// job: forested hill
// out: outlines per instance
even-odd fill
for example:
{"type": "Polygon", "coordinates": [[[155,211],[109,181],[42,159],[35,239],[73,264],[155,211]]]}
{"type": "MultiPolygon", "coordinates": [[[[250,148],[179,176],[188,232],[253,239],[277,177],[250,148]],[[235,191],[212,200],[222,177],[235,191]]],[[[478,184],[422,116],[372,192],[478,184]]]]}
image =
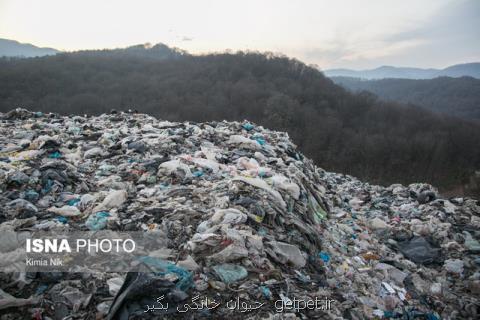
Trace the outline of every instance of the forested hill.
{"type": "Polygon", "coordinates": [[[334,83],[319,71],[296,60],[270,54],[251,53],[215,54],[196,56],[177,50],[171,50],[171,55],[156,55],[153,48],[137,46],[133,55],[131,50],[95,51],[59,54],[47,57],[27,59],[0,59],[0,111],[4,112],[16,107],[24,107],[34,110],[64,113],[97,114],[114,110],[136,109],[163,119],[203,121],[212,120],[250,120],[273,129],[288,131],[293,139],[306,154],[314,159],[318,165],[332,171],[348,173],[376,183],[388,184],[397,182],[408,183],[415,181],[430,182],[446,190],[465,184],[476,169],[480,169],[480,129],[477,125],[417,108],[382,102],[368,94],[352,94],[334,83]]]}
{"type": "Polygon", "coordinates": [[[480,79],[469,77],[452,78],[450,77],[441,77],[433,79],[417,80],[401,79],[364,80],[359,78],[339,77],[332,77],[333,81],[353,91],[369,91],[377,95],[382,99],[387,100],[404,103],[412,103],[426,108],[436,112],[441,112],[467,119],[480,121],[480,79]]]}

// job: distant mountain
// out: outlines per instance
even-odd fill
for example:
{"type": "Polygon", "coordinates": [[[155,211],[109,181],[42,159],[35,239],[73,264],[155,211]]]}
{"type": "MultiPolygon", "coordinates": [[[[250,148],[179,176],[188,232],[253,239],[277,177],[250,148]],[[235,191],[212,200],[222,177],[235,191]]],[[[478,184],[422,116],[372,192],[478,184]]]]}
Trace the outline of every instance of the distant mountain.
{"type": "Polygon", "coordinates": [[[4,39],[0,39],[0,57],[34,57],[50,55],[53,55],[61,51],[51,48],[42,48],[35,46],[31,44],[21,43],[17,41],[13,40],[4,39]]]}
{"type": "Polygon", "coordinates": [[[451,66],[439,71],[440,72],[436,75],[438,76],[459,77],[465,76],[469,76],[475,78],[480,79],[480,63],[469,63],[465,64],[459,64],[451,66]]]}
{"type": "MultiPolygon", "coordinates": [[[[440,77],[432,79],[412,80],[414,79],[392,79],[366,80],[357,78],[341,77],[332,77],[331,79],[336,83],[353,92],[368,91],[373,93],[382,99],[396,102],[414,104],[431,110],[436,112],[440,112],[470,120],[476,120],[480,121],[480,79],[469,77],[451,78],[453,77],[440,77]]],[[[451,67],[451,72],[461,72],[460,66],[451,67]]]]}
{"type": "Polygon", "coordinates": [[[375,69],[367,70],[359,70],[361,71],[346,69],[333,69],[325,70],[324,74],[329,77],[347,77],[367,79],[401,78],[404,79],[431,79],[442,76],[455,77],[469,76],[480,79],[480,63],[467,63],[465,64],[460,64],[451,66],[444,69],[432,69],[410,68],[387,66],[383,66],[375,69]]]}

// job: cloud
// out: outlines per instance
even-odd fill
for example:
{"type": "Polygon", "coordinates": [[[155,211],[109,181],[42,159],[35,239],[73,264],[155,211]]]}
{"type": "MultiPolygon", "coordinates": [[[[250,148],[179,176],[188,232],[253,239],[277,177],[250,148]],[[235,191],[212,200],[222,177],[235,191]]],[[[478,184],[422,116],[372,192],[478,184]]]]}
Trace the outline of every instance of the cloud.
{"type": "Polygon", "coordinates": [[[329,42],[312,49],[307,47],[298,51],[297,55],[304,59],[315,63],[323,67],[369,68],[387,64],[394,65],[428,67],[444,67],[452,64],[480,60],[480,1],[474,0],[456,0],[448,3],[422,21],[411,21],[402,26],[392,29],[387,32],[379,32],[375,34],[353,30],[343,36],[337,36],[329,42]]]}
{"type": "MultiPolygon", "coordinates": [[[[410,30],[392,36],[388,41],[400,41],[403,39],[411,39],[422,40],[410,51],[406,52],[405,59],[416,61],[422,65],[426,65],[430,64],[437,67],[444,67],[456,63],[476,61],[480,60],[480,1],[476,0],[457,0],[449,3],[441,9],[427,21],[423,24],[410,30]]],[[[399,56],[392,56],[392,59],[399,61],[403,57],[399,56]]]]}
{"type": "Polygon", "coordinates": [[[158,42],[180,47],[193,53],[218,52],[230,48],[235,51],[245,49],[280,52],[326,68],[338,67],[367,68],[385,64],[420,66],[442,66],[467,60],[479,60],[480,0],[370,0],[366,1],[350,0],[307,0],[303,1],[271,0],[258,1],[250,0],[235,2],[220,0],[199,1],[189,0],[169,1],[145,0],[141,5],[125,1],[103,1],[87,0],[66,2],[61,0],[38,1],[30,0],[0,0],[0,37],[10,38],[43,46],[72,50],[78,49],[124,47],[135,43],[158,42]],[[111,7],[115,6],[115,14],[111,14],[111,7]],[[90,17],[85,25],[84,16],[90,17]]]}
{"type": "Polygon", "coordinates": [[[366,63],[377,65],[376,61],[380,59],[387,58],[391,56],[402,54],[418,47],[428,42],[428,40],[420,38],[406,38],[401,40],[395,41],[391,39],[375,39],[352,43],[346,43],[342,41],[334,44],[332,43],[326,48],[322,47],[302,49],[295,54],[303,60],[308,61],[312,61],[321,67],[330,66],[345,66],[350,67],[366,63]]]}

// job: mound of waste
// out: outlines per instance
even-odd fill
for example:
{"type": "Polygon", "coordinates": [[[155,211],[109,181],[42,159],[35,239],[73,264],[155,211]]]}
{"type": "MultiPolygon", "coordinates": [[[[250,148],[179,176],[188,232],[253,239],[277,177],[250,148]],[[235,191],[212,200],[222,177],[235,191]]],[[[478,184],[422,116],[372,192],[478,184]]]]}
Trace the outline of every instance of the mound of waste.
{"type": "Polygon", "coordinates": [[[25,231],[137,231],[158,235],[166,245],[153,256],[140,257],[128,272],[89,272],[87,267],[74,272],[0,272],[0,319],[141,319],[146,318],[227,319],[478,319],[480,310],[480,202],[465,198],[443,199],[432,186],[425,184],[374,186],[346,175],[327,172],[317,167],[299,152],[286,133],[271,131],[248,122],[173,123],[130,112],[113,112],[99,116],[62,116],[17,109],[0,116],[0,267],[4,267],[17,249],[11,245],[12,238],[25,231]]]}

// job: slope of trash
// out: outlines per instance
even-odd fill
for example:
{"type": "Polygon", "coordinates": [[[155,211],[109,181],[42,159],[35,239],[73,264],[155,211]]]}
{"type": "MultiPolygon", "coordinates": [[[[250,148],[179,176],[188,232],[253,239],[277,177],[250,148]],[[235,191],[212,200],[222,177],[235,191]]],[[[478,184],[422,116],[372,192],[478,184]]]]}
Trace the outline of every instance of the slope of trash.
{"type": "MultiPolygon", "coordinates": [[[[6,244],[18,230],[65,230],[78,231],[105,230],[161,232],[167,244],[155,257],[146,257],[129,273],[89,273],[87,269],[77,273],[44,272],[32,273],[0,273],[0,319],[139,319],[143,318],[230,319],[478,319],[480,290],[480,203],[473,199],[462,198],[442,199],[431,185],[424,184],[377,186],[362,182],[350,176],[321,170],[299,152],[286,133],[272,131],[247,122],[172,123],[136,113],[114,112],[96,117],[78,116],[65,117],[19,109],[0,115],[0,243],[6,244]],[[159,296],[176,309],[148,307],[153,302],[160,303],[159,296]],[[316,299],[329,302],[322,305],[309,304],[316,299]],[[204,298],[205,302],[200,305],[193,300],[204,298]],[[227,303],[237,301],[237,309],[227,303]]],[[[0,250],[4,255],[15,249],[2,245],[0,250]]]]}

